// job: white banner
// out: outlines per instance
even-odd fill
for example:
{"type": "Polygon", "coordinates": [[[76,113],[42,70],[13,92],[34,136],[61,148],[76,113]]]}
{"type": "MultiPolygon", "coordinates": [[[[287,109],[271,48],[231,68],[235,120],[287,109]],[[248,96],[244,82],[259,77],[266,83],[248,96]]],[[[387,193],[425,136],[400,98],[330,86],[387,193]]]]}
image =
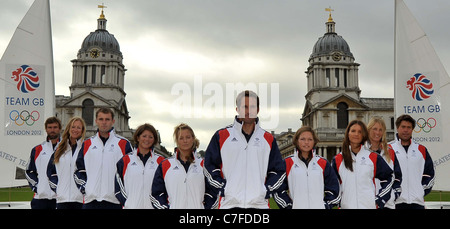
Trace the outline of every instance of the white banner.
{"type": "Polygon", "coordinates": [[[439,58],[424,32],[410,11],[402,0],[396,0],[395,39],[395,112],[397,117],[402,114],[410,114],[416,121],[416,127],[413,132],[413,139],[417,142],[426,146],[434,162],[436,173],[436,179],[433,190],[450,190],[450,148],[445,146],[444,142],[450,142],[449,107],[450,109],[449,85],[450,79],[439,58]]]}
{"type": "Polygon", "coordinates": [[[24,174],[30,155],[31,149],[45,140],[46,134],[44,127],[45,119],[54,115],[54,104],[55,96],[54,87],[52,42],[49,0],[36,0],[18,26],[11,40],[0,61],[0,175],[0,187],[7,187],[27,185],[24,174]]]}

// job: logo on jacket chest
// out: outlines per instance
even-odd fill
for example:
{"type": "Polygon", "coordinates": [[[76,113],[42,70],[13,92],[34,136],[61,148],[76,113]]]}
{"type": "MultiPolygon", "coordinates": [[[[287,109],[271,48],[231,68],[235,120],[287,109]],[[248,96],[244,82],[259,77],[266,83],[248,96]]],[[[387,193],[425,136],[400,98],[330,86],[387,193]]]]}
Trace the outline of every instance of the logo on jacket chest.
{"type": "Polygon", "coordinates": [[[257,137],[254,139],[253,146],[259,147],[260,145],[260,139],[257,137]]]}
{"type": "Polygon", "coordinates": [[[416,150],[412,150],[411,154],[410,152],[411,157],[417,157],[417,153],[416,150]]]}
{"type": "Polygon", "coordinates": [[[362,157],[360,161],[360,165],[367,165],[366,161],[366,157],[362,157]]]}
{"type": "Polygon", "coordinates": [[[146,163],[150,165],[148,166],[150,170],[151,169],[156,169],[157,163],[155,163],[155,161],[149,159],[149,162],[146,163]]]}
{"type": "Polygon", "coordinates": [[[300,163],[304,165],[302,166],[296,163],[294,165],[294,169],[303,169],[315,171],[315,170],[319,170],[318,164],[314,161],[311,161],[307,166],[304,162],[300,163]]]}
{"type": "Polygon", "coordinates": [[[202,168],[199,169],[199,166],[198,166],[195,164],[194,163],[191,167],[192,172],[195,173],[203,172],[204,171],[200,169],[202,168]]]}

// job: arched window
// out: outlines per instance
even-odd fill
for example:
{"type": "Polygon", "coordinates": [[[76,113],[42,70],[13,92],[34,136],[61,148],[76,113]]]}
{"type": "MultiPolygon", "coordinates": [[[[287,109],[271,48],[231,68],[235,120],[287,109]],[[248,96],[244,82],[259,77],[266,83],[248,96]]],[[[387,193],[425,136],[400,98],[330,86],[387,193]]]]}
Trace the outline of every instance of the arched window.
{"type": "Polygon", "coordinates": [[[84,120],[87,126],[93,126],[94,116],[94,103],[92,99],[85,99],[82,104],[82,117],[84,120]]]}
{"type": "Polygon", "coordinates": [[[339,102],[337,106],[338,109],[337,114],[337,125],[338,129],[344,129],[347,127],[348,123],[348,106],[346,103],[342,102],[339,102]]]}

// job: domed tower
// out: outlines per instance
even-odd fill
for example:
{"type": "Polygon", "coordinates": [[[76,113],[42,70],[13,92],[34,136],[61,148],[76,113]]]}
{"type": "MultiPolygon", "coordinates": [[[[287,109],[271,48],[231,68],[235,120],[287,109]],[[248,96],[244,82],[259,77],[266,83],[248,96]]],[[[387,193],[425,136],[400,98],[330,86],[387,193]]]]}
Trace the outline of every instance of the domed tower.
{"type": "MultiPolygon", "coordinates": [[[[387,137],[388,141],[394,138],[394,104],[392,98],[364,98],[360,97],[361,91],[358,85],[358,68],[360,65],[356,62],[348,44],[343,37],[336,33],[336,24],[331,16],[332,9],[326,8],[330,13],[326,26],[326,33],[318,39],[313,48],[312,53],[309,58],[309,66],[306,72],[308,93],[305,96],[306,99],[301,120],[303,126],[310,126],[315,132],[319,138],[319,142],[316,146],[317,154],[322,156],[331,161],[334,155],[341,152],[342,142],[345,134],[345,130],[351,120],[356,119],[368,123],[371,117],[375,117],[382,118],[387,125],[387,137]]],[[[280,151],[286,155],[294,151],[280,147],[280,151]]]]}
{"type": "Polygon", "coordinates": [[[77,59],[72,60],[73,66],[73,80],[70,87],[71,95],[75,96],[88,90],[95,90],[100,96],[119,101],[125,96],[124,87],[124,78],[126,70],[122,62],[123,56],[120,50],[120,46],[116,38],[106,30],[106,25],[107,21],[102,9],[100,17],[97,21],[97,29],[86,37],[82,43],[77,55],[77,59]],[[110,93],[112,87],[114,89],[114,93],[110,93]]]}
{"type": "Polygon", "coordinates": [[[114,126],[117,132],[126,137],[131,137],[131,131],[128,125],[129,115],[125,99],[126,94],[124,90],[124,80],[126,68],[123,64],[123,56],[118,42],[114,35],[110,33],[106,30],[107,21],[104,14],[103,8],[107,8],[103,5],[98,7],[102,9],[101,14],[97,21],[97,30],[89,34],[83,41],[80,49],[77,54],[77,59],[72,60],[73,66],[73,73],[72,82],[70,87],[70,99],[65,101],[61,106],[77,106],[82,108],[81,114],[73,110],[67,113],[71,116],[70,112],[74,115],[82,116],[86,122],[87,126],[87,136],[91,135],[96,131],[95,120],[95,113],[98,108],[103,107],[108,107],[114,111],[116,121],[114,126]]]}
{"type": "Polygon", "coordinates": [[[308,84],[307,86],[308,94],[304,97],[312,103],[316,104],[322,101],[325,101],[339,94],[344,93],[356,100],[359,100],[360,92],[358,84],[358,68],[359,64],[355,63],[355,59],[348,44],[344,39],[344,38],[336,33],[336,24],[331,16],[331,9],[327,9],[330,13],[328,21],[326,23],[326,32],[315,44],[309,59],[309,66],[306,71],[308,84]]]}
{"type": "Polygon", "coordinates": [[[319,144],[316,146],[319,154],[331,160],[334,155],[340,151],[345,129],[351,119],[363,119],[371,108],[362,102],[360,96],[361,91],[358,85],[358,66],[348,44],[343,37],[336,33],[336,24],[331,16],[332,9],[327,8],[330,13],[326,26],[326,33],[318,39],[313,48],[312,53],[309,58],[309,66],[306,72],[308,85],[307,86],[306,102],[301,120],[303,125],[312,127],[316,132],[320,140],[319,144]]]}

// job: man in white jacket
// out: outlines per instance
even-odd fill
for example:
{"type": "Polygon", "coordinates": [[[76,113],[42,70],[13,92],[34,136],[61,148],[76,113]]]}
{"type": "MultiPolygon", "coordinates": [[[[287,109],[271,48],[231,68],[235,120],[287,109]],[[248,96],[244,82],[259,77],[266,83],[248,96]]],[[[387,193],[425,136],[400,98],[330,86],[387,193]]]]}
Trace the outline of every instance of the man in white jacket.
{"type": "Polygon", "coordinates": [[[416,124],[415,120],[410,115],[400,115],[395,122],[397,130],[396,139],[389,144],[389,150],[393,150],[395,152],[395,156],[399,162],[402,173],[401,194],[395,202],[396,204],[396,209],[425,209],[424,196],[430,192],[434,183],[435,173],[432,159],[426,147],[412,140],[412,133],[416,124]]]}
{"type": "Polygon", "coordinates": [[[26,170],[26,177],[32,190],[35,194],[31,203],[31,209],[56,209],[56,194],[52,191],[48,182],[47,171],[47,166],[53,153],[60,141],[61,121],[55,117],[51,117],[45,120],[45,128],[47,135],[46,141],[34,147],[31,152],[29,163],[26,170]]]}
{"type": "Polygon", "coordinates": [[[217,131],[212,138],[205,153],[204,173],[209,183],[218,197],[217,207],[222,209],[233,208],[256,208],[258,209],[269,208],[268,199],[272,195],[280,208],[288,208],[292,207],[291,201],[286,191],[288,186],[284,183],[286,176],[286,167],[279,150],[275,139],[271,134],[261,128],[257,116],[259,109],[259,98],[253,91],[243,91],[237,97],[236,101],[238,116],[236,116],[233,124],[217,131]]]}
{"type": "Polygon", "coordinates": [[[98,132],[89,139],[85,140],[79,153],[76,162],[77,169],[74,174],[74,178],[78,188],[84,196],[84,209],[122,209],[119,201],[115,196],[114,183],[115,175],[117,170],[116,163],[126,154],[132,152],[132,148],[130,143],[127,139],[116,134],[113,127],[115,121],[113,111],[107,108],[100,108],[96,113],[96,123],[98,127],[98,132]]]}

